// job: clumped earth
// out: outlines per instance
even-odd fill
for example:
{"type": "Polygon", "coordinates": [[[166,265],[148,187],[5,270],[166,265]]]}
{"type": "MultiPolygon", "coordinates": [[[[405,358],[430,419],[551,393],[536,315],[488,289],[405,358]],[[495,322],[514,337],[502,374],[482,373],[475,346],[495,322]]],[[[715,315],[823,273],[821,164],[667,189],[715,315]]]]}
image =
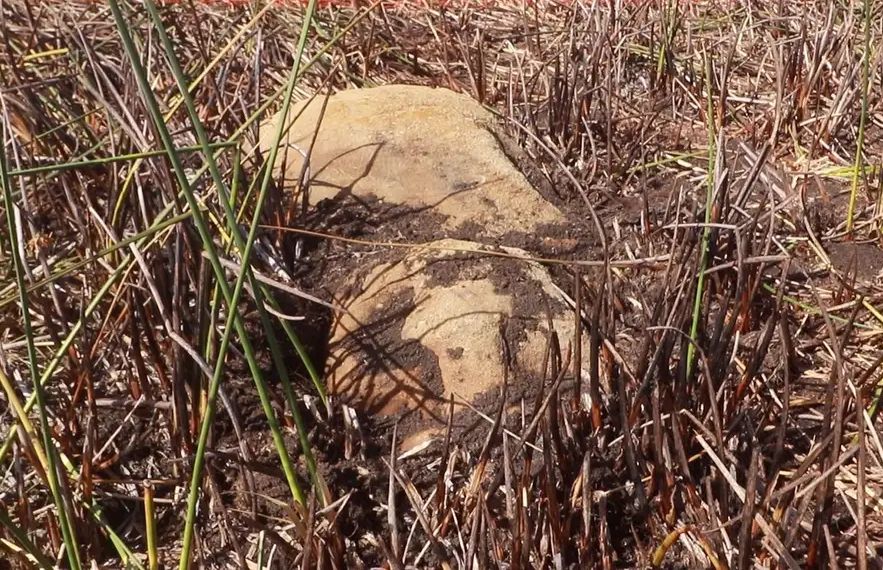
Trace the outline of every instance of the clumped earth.
{"type": "Polygon", "coordinates": [[[880,445],[881,316],[881,103],[877,54],[883,34],[876,3],[546,2],[482,7],[401,3],[321,7],[312,22],[294,93],[296,121],[265,193],[260,192],[268,129],[294,61],[303,7],[169,3],[158,10],[193,95],[192,114],[182,105],[163,36],[144,5],[121,5],[122,27],[108,4],[8,0],[0,4],[0,129],[8,174],[0,182],[7,222],[0,245],[0,465],[0,568],[77,566],[118,568],[134,564],[175,567],[183,553],[189,488],[197,457],[204,457],[189,560],[198,568],[710,568],[883,568],[883,449],[880,445]],[[246,330],[233,335],[216,396],[210,388],[228,313],[208,257],[216,251],[232,284],[243,260],[230,236],[246,232],[263,195],[251,272],[238,308],[246,330]],[[377,351],[357,345],[360,336],[386,345],[427,386],[430,416],[401,396],[377,351]],[[467,327],[431,323],[445,310],[460,318],[466,297],[490,314],[467,327]],[[215,145],[222,185],[206,172],[194,120],[215,145]],[[23,412],[36,378],[43,377],[44,403],[23,412]],[[485,373],[473,381],[457,376],[476,353],[485,373]]]}

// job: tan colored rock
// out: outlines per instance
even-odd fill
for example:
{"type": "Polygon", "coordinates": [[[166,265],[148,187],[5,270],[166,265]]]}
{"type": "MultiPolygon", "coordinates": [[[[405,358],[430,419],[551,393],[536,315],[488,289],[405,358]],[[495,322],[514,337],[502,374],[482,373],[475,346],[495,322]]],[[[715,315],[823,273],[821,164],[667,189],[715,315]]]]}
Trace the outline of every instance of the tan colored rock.
{"type": "MultiPolygon", "coordinates": [[[[471,242],[443,240],[412,251],[397,262],[376,265],[367,275],[351,300],[343,302],[350,314],[343,314],[334,326],[327,376],[330,393],[359,410],[374,417],[401,417],[400,433],[407,437],[403,447],[415,446],[432,433],[444,428],[447,418],[447,401],[452,393],[460,411],[467,401],[491,416],[497,410],[504,375],[503,338],[510,350],[510,395],[536,394],[543,377],[542,367],[548,336],[546,305],[551,311],[554,327],[564,348],[573,340],[573,313],[545,269],[537,263],[481,254],[489,249],[471,242]]],[[[526,252],[513,248],[495,249],[524,257],[526,252]]],[[[588,354],[587,343],[582,352],[588,354]]]]}
{"type": "MultiPolygon", "coordinates": [[[[471,98],[445,89],[402,85],[344,91],[330,96],[311,156],[311,204],[326,198],[354,197],[360,206],[369,208],[374,199],[386,205],[401,205],[440,214],[444,218],[434,238],[448,237],[451,230],[468,228],[470,233],[483,238],[500,237],[511,231],[534,232],[545,224],[566,222],[564,214],[538,193],[505,153],[494,130],[493,116],[471,98]]],[[[278,169],[284,162],[286,186],[295,186],[321,114],[323,97],[294,105],[289,115],[294,121],[279,155],[278,169]]],[[[272,142],[281,114],[261,128],[260,145],[265,152],[272,142]]]]}

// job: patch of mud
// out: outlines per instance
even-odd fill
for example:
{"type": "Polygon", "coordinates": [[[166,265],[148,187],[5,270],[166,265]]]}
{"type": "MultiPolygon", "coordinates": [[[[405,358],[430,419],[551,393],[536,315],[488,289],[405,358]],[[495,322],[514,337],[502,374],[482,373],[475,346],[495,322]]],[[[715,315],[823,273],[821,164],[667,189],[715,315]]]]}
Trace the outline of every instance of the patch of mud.
{"type": "Polygon", "coordinates": [[[879,283],[883,269],[883,250],[874,243],[857,243],[844,242],[840,243],[830,243],[826,245],[828,255],[835,270],[844,275],[854,276],[860,284],[871,285],[879,283]]]}

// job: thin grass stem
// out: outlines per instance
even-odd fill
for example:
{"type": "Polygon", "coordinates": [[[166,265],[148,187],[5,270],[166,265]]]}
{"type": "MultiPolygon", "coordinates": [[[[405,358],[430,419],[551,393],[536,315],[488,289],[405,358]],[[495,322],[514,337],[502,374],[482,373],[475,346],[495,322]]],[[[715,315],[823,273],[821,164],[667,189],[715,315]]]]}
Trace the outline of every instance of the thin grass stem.
{"type": "Polygon", "coordinates": [[[6,146],[5,135],[0,127],[0,184],[5,202],[5,211],[8,237],[16,284],[18,289],[24,333],[27,343],[28,369],[34,388],[33,394],[37,407],[44,451],[46,455],[46,473],[65,547],[68,563],[73,570],[77,570],[81,567],[79,546],[71,519],[74,513],[69,513],[66,501],[63,496],[58,476],[56,448],[52,436],[43,384],[39,380],[37,356],[31,317],[29,296],[26,284],[24,262],[19,247],[17,225],[16,208],[12,195],[11,181],[7,169],[5,150],[6,146]]]}

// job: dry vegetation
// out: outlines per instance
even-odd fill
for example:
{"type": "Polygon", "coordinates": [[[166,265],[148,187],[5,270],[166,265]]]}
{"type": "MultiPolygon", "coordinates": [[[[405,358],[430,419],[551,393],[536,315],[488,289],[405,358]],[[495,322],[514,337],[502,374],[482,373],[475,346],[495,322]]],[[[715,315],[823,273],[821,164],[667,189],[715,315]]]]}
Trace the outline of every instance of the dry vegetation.
{"type": "Polygon", "coordinates": [[[162,35],[143,4],[121,6],[134,52],[127,51],[110,3],[1,1],[0,9],[0,110],[4,159],[0,307],[0,446],[0,567],[172,567],[188,541],[187,506],[196,514],[191,566],[202,568],[530,567],[883,567],[883,450],[879,428],[882,238],[880,17],[860,2],[586,2],[482,7],[381,3],[319,9],[310,23],[293,97],[394,82],[438,85],[469,93],[494,110],[597,239],[601,268],[570,270],[574,302],[595,350],[581,356],[585,379],[575,383],[567,339],[552,339],[544,399],[523,404],[523,416],[497,415],[483,447],[469,448],[452,441],[418,457],[396,460],[391,432],[323,397],[300,358],[324,325],[276,318],[280,313],[315,314],[283,289],[257,286],[251,275],[289,275],[289,286],[317,291],[308,256],[295,260],[291,240],[260,228],[252,255],[243,255],[255,210],[264,225],[303,225],[274,185],[263,186],[263,158],[250,154],[257,118],[280,107],[296,56],[304,7],[220,6],[185,1],[159,10],[192,91],[193,114],[182,103],[162,35]],[[218,286],[211,258],[249,265],[254,272],[227,272],[227,289],[218,286]],[[204,461],[198,503],[187,499],[194,464],[204,461]],[[217,160],[201,149],[196,124],[203,126],[217,160]],[[147,91],[130,54],[146,68],[147,91]],[[164,119],[153,120],[148,89],[164,119]],[[236,312],[225,309],[240,288],[236,312]]]}

